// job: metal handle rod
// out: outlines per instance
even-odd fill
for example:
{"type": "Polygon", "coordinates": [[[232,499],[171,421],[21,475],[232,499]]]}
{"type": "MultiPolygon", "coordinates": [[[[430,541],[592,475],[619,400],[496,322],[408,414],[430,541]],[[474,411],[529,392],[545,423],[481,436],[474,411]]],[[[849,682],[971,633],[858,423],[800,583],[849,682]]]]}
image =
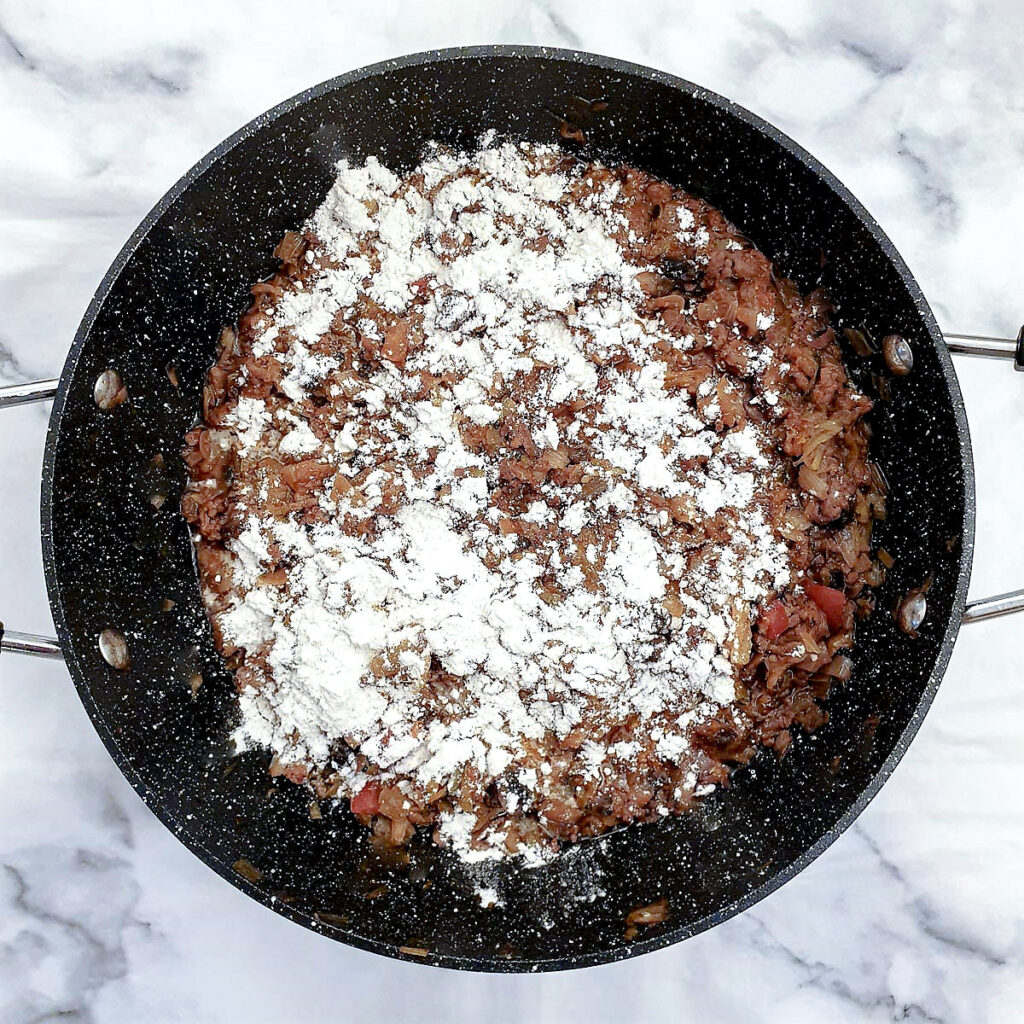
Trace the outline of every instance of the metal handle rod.
{"type": "MultiPolygon", "coordinates": [[[[986,358],[1013,360],[1017,369],[1024,369],[1024,326],[1016,339],[999,338],[987,336],[942,333],[950,353],[986,358]]],[[[967,624],[983,621],[1009,614],[1024,611],[1024,589],[968,602],[961,622],[967,624]]]]}
{"type": "Polygon", "coordinates": [[[1012,360],[1018,369],[1024,368],[1024,326],[1016,339],[1002,338],[969,334],[943,333],[943,337],[950,352],[956,354],[960,354],[983,358],[1012,360]]]}
{"type": "Polygon", "coordinates": [[[1013,613],[1024,611],[1024,589],[987,598],[968,602],[962,620],[966,624],[982,621],[1013,613]]]}
{"type": "Polygon", "coordinates": [[[0,386],[0,408],[11,407],[48,400],[54,397],[59,383],[58,379],[51,379],[12,385],[0,386]]]}
{"type": "Polygon", "coordinates": [[[1016,342],[1012,339],[985,336],[944,333],[943,336],[949,350],[953,353],[971,355],[985,358],[1014,359],[1016,348],[1016,342]]]}
{"type": "Polygon", "coordinates": [[[52,659],[63,659],[63,655],[59,644],[56,638],[41,635],[25,633],[11,630],[4,630],[0,623],[0,650],[52,659]]]}
{"type": "MultiPolygon", "coordinates": [[[[58,640],[53,637],[7,630],[0,624],[0,651],[4,651],[51,659],[64,659],[58,640]]],[[[56,378],[12,385],[0,386],[0,408],[13,407],[48,400],[54,397],[59,382],[56,378]]]]}

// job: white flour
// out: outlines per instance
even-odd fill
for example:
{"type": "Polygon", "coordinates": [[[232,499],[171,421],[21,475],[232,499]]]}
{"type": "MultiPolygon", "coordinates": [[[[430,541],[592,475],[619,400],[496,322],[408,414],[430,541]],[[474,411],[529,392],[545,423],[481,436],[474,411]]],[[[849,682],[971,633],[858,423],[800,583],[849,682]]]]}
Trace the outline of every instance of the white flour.
{"type": "MultiPolygon", "coordinates": [[[[573,183],[569,172],[535,169],[556,162],[555,153],[505,144],[462,157],[434,151],[417,170],[435,194],[428,200],[371,158],[361,169],[340,163],[336,183],[310,224],[321,244],[312,257],[316,277],[283,295],[254,345],[255,356],[275,354],[286,370],[282,389],[297,402],[338,371],[338,359],[309,350],[340,320],[381,344],[380,330],[354,309],[361,294],[396,314],[406,313],[424,286],[422,346],[410,352],[404,370],[387,362],[370,379],[331,384],[358,402],[325,444],[300,416],[271,415],[262,402],[242,398],[227,422],[244,454],[262,442],[292,459],[315,457],[348,480],[367,470],[358,491],[340,495],[328,479],[320,500],[329,522],[309,527],[288,519],[250,519],[229,548],[234,556],[234,600],[217,621],[226,640],[266,657],[274,682],[242,691],[239,743],[271,748],[282,760],[332,768],[342,775],[341,796],[356,794],[370,777],[336,754],[339,740],[361,751],[386,779],[398,777],[417,787],[450,786],[468,770],[503,793],[509,809],[528,809],[545,790],[546,771],[529,766],[525,742],[567,737],[583,722],[613,724],[634,715],[666,761],[686,766],[692,754],[686,730],[735,699],[733,651],[740,612],[789,582],[787,549],[774,535],[757,500],[769,473],[757,428],[718,433],[684,390],[665,390],[665,364],[651,357],[652,344],[667,335],[658,318],[643,312],[637,273],[613,235],[624,223],[611,209],[616,183],[576,204],[556,206],[573,183]],[[495,425],[504,413],[492,396],[514,375],[539,370],[536,407],[519,410],[539,451],[567,451],[567,443],[591,443],[602,457],[600,491],[545,483],[522,522],[578,536],[586,529],[614,523],[610,542],[597,536],[584,546],[582,567],[574,545],[556,537],[522,553],[516,524],[490,500],[499,481],[496,461],[466,447],[462,424],[495,425]],[[695,525],[735,508],[729,542],[705,546],[695,562],[675,537],[664,499],[682,502],[695,525]],[[640,369],[605,369],[596,410],[556,420],[550,409],[598,393],[598,362],[612,353],[627,354],[640,369]],[[256,585],[272,562],[267,544],[277,544],[289,576],[284,588],[256,585]],[[429,401],[415,397],[420,371],[447,377],[429,401]],[[433,663],[455,680],[443,695],[425,685],[433,663]],[[375,518],[371,539],[351,535],[345,524],[375,518]],[[397,512],[380,514],[389,486],[403,492],[397,512]],[[597,587],[586,589],[586,570],[596,571],[597,587]],[[479,181],[461,175],[468,166],[479,168],[479,181]],[[558,589],[554,600],[544,599],[548,581],[558,589]]],[[[473,840],[474,816],[456,809],[439,822],[439,836],[469,861],[505,855],[500,822],[473,840]]],[[[594,779],[610,763],[630,764],[640,746],[588,741],[578,758],[594,779]]]]}

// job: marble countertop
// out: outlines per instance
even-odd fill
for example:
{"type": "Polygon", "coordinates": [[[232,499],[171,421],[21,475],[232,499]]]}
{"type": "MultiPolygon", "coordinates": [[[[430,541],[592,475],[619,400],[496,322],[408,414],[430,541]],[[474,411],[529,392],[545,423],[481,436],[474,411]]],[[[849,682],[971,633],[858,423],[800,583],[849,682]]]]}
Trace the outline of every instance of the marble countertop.
{"type": "MultiPolygon", "coordinates": [[[[706,1020],[729,1022],[1010,1022],[1024,1020],[1024,675],[1019,660],[1022,619],[1007,618],[965,629],[933,709],[895,776],[852,828],[795,880],[742,916],[681,945],[628,962],[563,975],[496,977],[429,971],[339,946],[281,919],[221,881],[158,823],[126,783],[100,744],[60,663],[3,657],[0,671],[0,1020],[249,1022],[424,1021],[523,1022],[706,1020]]],[[[364,63],[431,47],[487,42],[541,43],[603,52],[671,71],[727,95],[779,125],[845,181],[889,232],[948,330],[1010,336],[1024,318],[1023,270],[1024,26],[1017,0],[738,1],[726,6],[687,2],[612,5],[586,0],[352,4],[307,0],[296,18],[285,4],[184,0],[171,4],[34,0],[0,7],[0,252],[0,383],[55,375],[103,270],[146,211],[193,162],[253,115],[309,85],[364,63]]],[[[1004,364],[958,363],[974,437],[978,477],[978,538],[973,596],[1024,587],[1024,546],[1019,535],[1024,385],[1004,364]]],[[[13,629],[51,631],[38,540],[38,483],[48,409],[28,406],[2,413],[0,473],[0,615],[13,629]]]]}

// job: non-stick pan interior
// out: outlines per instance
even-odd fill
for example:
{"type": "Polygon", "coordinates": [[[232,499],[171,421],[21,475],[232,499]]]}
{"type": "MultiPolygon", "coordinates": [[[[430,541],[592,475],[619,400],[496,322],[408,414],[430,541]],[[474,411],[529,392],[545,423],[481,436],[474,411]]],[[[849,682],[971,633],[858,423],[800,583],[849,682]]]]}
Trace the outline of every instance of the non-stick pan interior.
{"type": "MultiPolygon", "coordinates": [[[[765,894],[822,849],[870,798],[911,737],[943,670],[962,607],[974,520],[970,458],[959,393],[930,315],[898,256],[842,190],[777,133],[720,99],[679,81],[604,59],[537,51],[501,49],[417,57],[346,76],[284,105],[242,132],[187,176],[134,238],[102,286],[74,345],[54,411],[44,479],[43,526],[50,595],[73,677],[100,734],[132,784],[181,839],[236,885],[290,917],[348,943],[446,965],[501,970],[564,968],[634,954],[706,928],[765,894]],[[405,865],[380,862],[346,810],[310,819],[308,792],[266,774],[266,756],[234,755],[226,738],[235,719],[231,681],[213,648],[200,601],[188,530],[177,509],[183,486],[182,437],[195,420],[219,329],[247,307],[249,285],[273,270],[272,249],[285,229],[299,226],[326,194],[335,161],[376,155],[395,169],[412,166],[428,139],[468,147],[488,128],[509,137],[558,142],[589,157],[633,163],[716,203],[804,288],[825,284],[845,325],[865,327],[877,338],[895,329],[911,340],[917,362],[911,376],[895,381],[873,417],[876,454],[892,487],[888,516],[877,539],[897,559],[873,617],[859,631],[854,680],[830,700],[831,721],[812,738],[801,737],[781,763],[764,756],[693,814],[584,843],[543,869],[492,868],[486,879],[505,905],[483,910],[476,894],[481,878],[420,837],[405,865]],[[928,618],[917,640],[900,633],[890,612],[902,594],[931,577],[928,618]],[[102,661],[95,638],[107,626],[122,630],[131,646],[131,670],[118,673],[102,661]],[[130,401],[105,413],[92,400],[96,375],[110,366],[122,373],[130,401]],[[624,938],[628,911],[666,897],[672,916],[629,942],[624,938]],[[584,145],[559,138],[563,119],[585,131],[584,145]],[[606,101],[600,114],[586,101],[606,101]]],[[[876,398],[883,361],[849,354],[859,380],[876,398]]]]}

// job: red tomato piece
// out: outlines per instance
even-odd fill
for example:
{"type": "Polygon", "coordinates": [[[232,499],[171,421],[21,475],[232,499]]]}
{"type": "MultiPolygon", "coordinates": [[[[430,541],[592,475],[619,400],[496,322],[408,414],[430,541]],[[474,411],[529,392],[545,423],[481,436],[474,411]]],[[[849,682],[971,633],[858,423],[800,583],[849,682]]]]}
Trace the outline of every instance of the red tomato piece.
{"type": "Polygon", "coordinates": [[[844,626],[846,599],[844,593],[834,588],[814,583],[804,583],[804,589],[814,602],[824,614],[830,628],[834,632],[839,631],[844,626]]]}
{"type": "Polygon", "coordinates": [[[350,804],[353,814],[377,814],[379,807],[380,782],[370,781],[352,798],[350,804]]]}
{"type": "Polygon", "coordinates": [[[430,290],[430,283],[431,277],[427,275],[410,283],[410,287],[414,292],[417,298],[421,299],[425,299],[429,296],[430,290]]]}
{"type": "Polygon", "coordinates": [[[781,601],[776,599],[763,610],[759,619],[759,631],[766,640],[772,641],[778,638],[788,627],[788,616],[785,608],[781,601]]]}

